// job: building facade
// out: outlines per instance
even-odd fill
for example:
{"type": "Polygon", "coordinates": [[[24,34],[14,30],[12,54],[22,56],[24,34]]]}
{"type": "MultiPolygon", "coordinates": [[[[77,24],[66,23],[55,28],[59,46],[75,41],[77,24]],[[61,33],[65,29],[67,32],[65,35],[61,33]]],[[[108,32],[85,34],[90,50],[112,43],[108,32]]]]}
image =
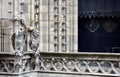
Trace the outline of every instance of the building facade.
{"type": "Polygon", "coordinates": [[[0,0],[0,54],[0,77],[75,77],[111,77],[111,76],[115,77],[119,77],[120,75],[120,54],[114,53],[115,54],[107,53],[92,53],[84,52],[78,53],[78,18],[80,15],[78,17],[78,0],[0,0]]]}
{"type": "Polygon", "coordinates": [[[38,29],[40,34],[40,51],[45,52],[77,52],[77,13],[77,1],[57,0],[18,0],[20,1],[12,0],[1,0],[0,8],[1,12],[0,14],[1,22],[1,33],[5,33],[6,35],[1,36],[1,43],[3,43],[0,47],[1,47],[0,49],[3,49],[2,52],[10,51],[11,52],[14,50],[11,42],[13,41],[14,37],[13,37],[11,41],[11,38],[15,32],[16,34],[20,29],[24,28],[25,34],[27,36],[25,39],[26,42],[24,50],[28,52],[32,50],[29,47],[29,43],[28,43],[31,37],[31,35],[30,30],[34,29],[38,29]],[[8,38],[9,41],[7,41],[8,38]],[[5,39],[6,37],[7,39],[5,39]],[[5,25],[7,26],[4,26],[5,25]],[[6,49],[8,50],[5,50],[6,49]]]}

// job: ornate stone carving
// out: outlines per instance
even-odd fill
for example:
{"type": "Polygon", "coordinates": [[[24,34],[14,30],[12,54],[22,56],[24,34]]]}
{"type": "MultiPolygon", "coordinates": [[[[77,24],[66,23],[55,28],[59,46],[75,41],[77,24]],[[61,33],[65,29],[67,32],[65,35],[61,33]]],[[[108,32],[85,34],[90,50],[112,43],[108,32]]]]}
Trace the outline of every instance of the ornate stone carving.
{"type": "Polygon", "coordinates": [[[40,38],[39,30],[38,29],[34,29],[31,34],[31,37],[29,43],[31,50],[36,51],[38,50],[39,46],[39,42],[40,42],[39,38],[40,38]]]}
{"type": "Polygon", "coordinates": [[[40,64],[41,66],[40,61],[40,55],[38,50],[35,54],[36,59],[35,62],[35,70],[40,70],[40,64]]]}
{"type": "Polygon", "coordinates": [[[26,30],[27,26],[26,21],[25,19],[21,19],[20,22],[20,23],[26,30]]]}
{"type": "Polygon", "coordinates": [[[30,71],[31,60],[28,58],[29,59],[24,59],[22,62],[22,71],[30,71]]]}
{"type": "Polygon", "coordinates": [[[62,71],[62,70],[64,66],[63,67],[63,62],[60,60],[56,60],[54,64],[56,69],[58,69],[58,71],[62,71]]]}
{"type": "MultiPolygon", "coordinates": [[[[1,67],[0,72],[3,73],[1,72],[10,73],[19,73],[28,72],[32,70],[33,71],[45,71],[54,73],[58,72],[63,73],[69,74],[67,73],[80,74],[89,74],[96,75],[100,76],[100,75],[104,76],[108,75],[106,76],[120,76],[119,73],[120,75],[120,63],[119,59],[120,57],[117,56],[117,58],[115,57],[112,58],[114,59],[106,59],[109,57],[105,57],[104,56],[105,60],[103,59],[97,58],[93,56],[92,55],[92,59],[89,55],[86,55],[90,57],[84,58],[82,54],[82,57],[78,56],[78,53],[77,55],[73,54],[76,56],[71,55],[69,56],[65,54],[61,56],[60,55],[52,54],[51,56],[49,52],[49,54],[47,53],[41,53],[41,55],[40,57],[40,53],[36,52],[37,53],[34,53],[26,55],[24,54],[21,58],[21,56],[12,55],[13,57],[9,58],[11,57],[3,58],[1,55],[0,60],[0,69],[1,67]],[[50,56],[45,56],[48,55],[50,56]]],[[[86,56],[85,53],[84,56],[86,56]]]]}
{"type": "Polygon", "coordinates": [[[21,73],[26,71],[26,72],[31,70],[32,66],[32,62],[31,64],[32,60],[33,59],[34,61],[34,58],[31,58],[29,55],[18,56],[9,54],[9,58],[7,53],[7,55],[6,54],[2,54],[2,56],[2,58],[1,56],[0,59],[0,73],[4,73],[2,72],[7,73],[21,73]],[[4,57],[3,56],[7,56],[6,57],[4,57]]]}
{"type": "Polygon", "coordinates": [[[85,73],[94,74],[94,73],[99,74],[103,74],[116,75],[120,73],[119,68],[119,64],[120,62],[116,61],[110,61],[106,60],[108,61],[102,60],[89,60],[81,59],[83,60],[79,59],[71,59],[54,57],[55,58],[51,57],[52,58],[48,57],[50,58],[46,57],[46,58],[44,57],[41,61],[42,66],[41,64],[41,66],[42,70],[46,71],[50,71],[55,72],[53,71],[57,72],[55,71],[66,72],[81,73],[81,74],[85,73]]]}
{"type": "Polygon", "coordinates": [[[6,72],[10,73],[17,72],[18,71],[17,66],[17,62],[16,64],[15,60],[11,59],[2,59],[4,60],[0,60],[0,69],[1,67],[0,72],[6,72]]]}
{"type": "Polygon", "coordinates": [[[19,29],[17,33],[15,33],[15,38],[16,36],[15,40],[16,44],[15,45],[15,52],[16,52],[20,55],[21,53],[22,55],[25,47],[25,40],[26,36],[25,38],[25,32],[23,28],[21,26],[20,31],[19,29]]]}

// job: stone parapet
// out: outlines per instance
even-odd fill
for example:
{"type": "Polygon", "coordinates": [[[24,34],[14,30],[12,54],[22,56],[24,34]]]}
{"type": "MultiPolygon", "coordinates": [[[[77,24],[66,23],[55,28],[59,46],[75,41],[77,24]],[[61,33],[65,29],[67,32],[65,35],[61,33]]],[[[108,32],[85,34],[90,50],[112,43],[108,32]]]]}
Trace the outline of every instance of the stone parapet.
{"type": "Polygon", "coordinates": [[[66,77],[64,76],[71,77],[75,76],[78,77],[104,77],[102,76],[107,77],[107,76],[116,77],[120,77],[120,54],[102,53],[56,53],[42,52],[38,53],[40,54],[32,53],[24,53],[23,56],[15,55],[16,54],[2,53],[0,55],[0,68],[1,66],[0,72],[0,76],[4,75],[6,75],[2,77],[7,77],[8,74],[12,74],[8,76],[15,77],[16,77],[16,75],[23,77],[32,77],[34,74],[34,77],[42,77],[40,76],[47,77],[58,77],[58,75],[61,77],[66,77]]]}

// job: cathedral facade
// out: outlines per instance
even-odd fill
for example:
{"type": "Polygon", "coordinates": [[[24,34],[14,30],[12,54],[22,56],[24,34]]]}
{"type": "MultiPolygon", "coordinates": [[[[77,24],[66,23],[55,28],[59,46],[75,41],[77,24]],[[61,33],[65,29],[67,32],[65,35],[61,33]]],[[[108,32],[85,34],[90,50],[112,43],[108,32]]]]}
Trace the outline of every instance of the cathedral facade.
{"type": "MultiPolygon", "coordinates": [[[[100,49],[104,50],[104,47],[107,46],[109,41],[106,40],[101,43],[105,43],[101,45],[98,44],[102,41],[96,40],[96,39],[100,38],[93,35],[99,35],[99,31],[97,34],[98,28],[99,30],[101,26],[96,21],[100,19],[101,24],[103,22],[101,18],[99,18],[103,15],[98,13],[98,18],[97,16],[95,12],[92,8],[96,8],[93,2],[89,2],[93,0],[0,0],[0,77],[75,77],[120,77],[120,54],[118,53],[97,53],[100,49]],[[90,51],[95,51],[97,52],[92,52],[90,51]],[[84,29],[83,27],[85,27],[85,31],[84,29]],[[92,40],[91,38],[92,35],[92,40]]],[[[117,30],[117,26],[114,24],[105,24],[105,26],[102,26],[107,32],[112,32],[113,28],[117,30]]],[[[111,48],[115,48],[119,53],[119,46],[120,44],[118,44],[111,48]]],[[[98,1],[94,0],[99,4],[100,4],[99,0],[98,1]]],[[[114,46],[114,43],[109,44],[114,46]]],[[[116,3],[120,3],[117,0],[116,1],[116,3]]],[[[112,21],[110,19],[109,23],[114,21],[112,21]]],[[[110,6],[109,3],[108,6],[110,6]]],[[[118,40],[117,43],[119,43],[118,40]]]]}
{"type": "Polygon", "coordinates": [[[2,52],[6,52],[7,51],[11,52],[14,51],[15,43],[13,43],[15,39],[14,38],[14,34],[19,32],[19,30],[24,32],[25,38],[22,39],[25,41],[25,45],[23,49],[23,50],[27,52],[31,51],[30,42],[32,36],[31,34],[34,29],[38,29],[39,33],[39,46],[40,51],[45,52],[77,52],[77,3],[78,5],[77,0],[73,1],[61,0],[17,0],[19,1],[13,0],[1,0],[0,4],[0,8],[1,14],[0,12],[1,24],[1,33],[4,33],[0,35],[2,37],[0,42],[2,43],[0,47],[1,47],[2,52]],[[5,39],[6,38],[8,39],[5,39]],[[14,47],[11,47],[12,46],[14,47]]]}

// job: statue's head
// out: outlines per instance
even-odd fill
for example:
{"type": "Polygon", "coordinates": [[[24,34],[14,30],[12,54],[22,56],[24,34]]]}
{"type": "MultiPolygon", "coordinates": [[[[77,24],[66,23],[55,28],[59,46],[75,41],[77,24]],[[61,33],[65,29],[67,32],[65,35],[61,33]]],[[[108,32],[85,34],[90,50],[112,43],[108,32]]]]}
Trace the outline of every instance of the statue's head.
{"type": "Polygon", "coordinates": [[[34,29],[33,31],[33,35],[36,37],[38,37],[40,34],[38,29],[34,29]]]}

